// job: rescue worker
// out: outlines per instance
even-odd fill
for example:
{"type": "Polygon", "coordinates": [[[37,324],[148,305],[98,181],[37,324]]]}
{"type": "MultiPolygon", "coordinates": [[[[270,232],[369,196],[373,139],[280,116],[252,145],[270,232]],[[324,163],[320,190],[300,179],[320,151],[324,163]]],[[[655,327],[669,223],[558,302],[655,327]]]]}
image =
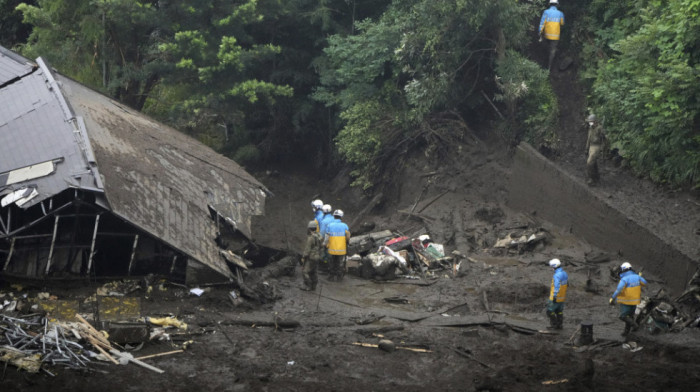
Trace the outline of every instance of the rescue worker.
{"type": "Polygon", "coordinates": [[[564,304],[566,297],[568,286],[568,275],[561,266],[561,261],[555,258],[549,261],[549,265],[554,271],[550,290],[550,294],[546,312],[550,321],[550,326],[546,327],[549,329],[563,329],[563,316],[564,304]]]}
{"type": "Polygon", "coordinates": [[[548,70],[551,71],[552,64],[555,56],[561,33],[561,28],[564,24],[564,14],[556,8],[559,4],[558,0],[549,0],[550,7],[543,12],[540,22],[539,29],[539,40],[541,43],[543,36],[549,43],[549,53],[548,70]]]}
{"type": "Polygon", "coordinates": [[[624,262],[620,267],[620,281],[615,292],[612,295],[609,302],[611,306],[618,302],[620,310],[619,317],[625,324],[625,327],[622,336],[627,336],[631,330],[636,330],[638,327],[634,319],[635,311],[637,306],[641,301],[641,296],[642,286],[646,285],[647,281],[633,270],[630,263],[624,262]]]}
{"type": "Polygon", "coordinates": [[[331,205],[325,203],[322,207],[323,216],[319,222],[319,233],[321,234],[322,238],[325,238],[325,230],[328,224],[334,220],[333,214],[331,213],[332,209],[331,205]]]}
{"type": "Polygon", "coordinates": [[[316,287],[318,279],[317,276],[318,265],[324,251],[323,238],[318,232],[318,224],[316,220],[312,220],[308,222],[307,230],[307,238],[301,260],[302,270],[304,285],[301,289],[307,291],[314,291],[316,287]]]}
{"type": "Polygon", "coordinates": [[[605,140],[605,136],[603,128],[595,114],[592,114],[587,117],[586,121],[589,126],[588,135],[586,145],[586,151],[588,155],[586,167],[587,184],[592,186],[598,183],[600,179],[599,171],[597,162],[603,148],[605,140]]]}
{"type": "Polygon", "coordinates": [[[311,202],[312,210],[314,214],[314,218],[319,222],[323,218],[323,214],[322,210],[323,202],[319,199],[317,199],[311,202]]]}
{"type": "Polygon", "coordinates": [[[344,215],[343,211],[339,209],[332,213],[335,219],[326,226],[326,230],[324,243],[326,246],[330,255],[330,259],[328,271],[329,273],[329,281],[341,281],[345,272],[345,259],[347,251],[347,247],[350,237],[350,232],[348,226],[341,220],[344,215]]]}
{"type": "MultiPolygon", "coordinates": [[[[325,239],[326,231],[328,224],[335,220],[332,213],[332,207],[328,204],[324,204],[322,207],[322,212],[324,213],[323,217],[319,223],[319,233],[322,239],[325,239]]],[[[330,259],[330,255],[328,254],[328,250],[324,247],[322,254],[322,259],[324,270],[327,265],[330,259]]]]}

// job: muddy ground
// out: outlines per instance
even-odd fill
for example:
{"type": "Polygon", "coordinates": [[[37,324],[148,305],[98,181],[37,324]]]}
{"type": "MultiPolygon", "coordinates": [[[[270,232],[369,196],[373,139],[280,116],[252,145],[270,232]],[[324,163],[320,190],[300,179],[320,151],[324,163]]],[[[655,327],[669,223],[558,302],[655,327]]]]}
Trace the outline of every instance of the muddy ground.
{"type": "MultiPolygon", "coordinates": [[[[363,223],[374,223],[375,230],[388,229],[408,235],[429,233],[435,242],[444,243],[448,254],[456,248],[466,255],[456,275],[450,270],[436,270],[425,278],[370,281],[349,274],[342,283],[328,282],[323,272],[316,293],[300,291],[301,273],[270,280],[280,299],[272,303],[233,305],[227,296],[233,287],[213,286],[200,297],[189,295],[187,288],[171,285],[147,295],[143,290],[130,294],[141,298],[141,315],[173,314],[190,325],[189,336],[170,342],[149,343],[135,354],[139,356],[168,351],[191,339],[184,352],[146,361],[166,371],[162,375],[134,366],[99,365],[93,372],[55,371],[55,378],[45,374],[31,375],[9,367],[2,372],[1,391],[193,391],[352,391],[356,390],[557,391],[696,390],[700,380],[696,364],[700,346],[700,332],[695,328],[673,334],[649,335],[640,330],[630,339],[644,348],[635,352],[624,349],[617,309],[607,304],[616,284],[608,270],[624,261],[593,246],[559,228],[505,207],[510,161],[509,151],[494,150],[487,136],[451,147],[447,156],[414,150],[401,171],[399,184],[374,210],[365,209],[370,199],[349,187],[345,172],[332,179],[317,179],[301,168],[274,168],[256,175],[276,196],[268,201],[265,217],[255,221],[255,234],[259,243],[298,252],[303,244],[305,223],[312,217],[308,201],[317,196],[344,212],[356,233],[363,223]],[[554,257],[560,258],[571,279],[563,331],[557,334],[539,332],[547,325],[544,309],[552,274],[545,262],[554,257]],[[496,241],[507,234],[542,228],[550,234],[546,243],[522,252],[492,248],[496,241]],[[574,347],[571,339],[582,320],[594,323],[594,336],[599,344],[591,349],[574,347]],[[406,349],[389,352],[352,343],[377,344],[383,337],[406,349]],[[298,327],[280,327],[286,319],[298,322],[298,327]],[[586,262],[594,255],[604,255],[602,263],[586,262]],[[399,298],[401,303],[387,302],[384,298],[399,298]],[[420,216],[402,214],[399,210],[410,211],[420,216]]],[[[603,165],[601,185],[592,191],[608,193],[678,243],[689,255],[697,251],[699,237],[694,232],[699,214],[696,196],[661,190],[607,162],[603,165]]],[[[562,107],[562,151],[551,158],[575,175],[583,177],[585,131],[579,122],[585,111],[582,93],[564,100],[562,107]]],[[[26,291],[30,297],[46,290],[62,298],[82,300],[94,292],[96,284],[70,288],[34,287],[26,291]]],[[[575,69],[552,73],[555,87],[561,92],[575,82],[575,69]]],[[[651,276],[645,295],[654,295],[664,287],[651,276]]]]}

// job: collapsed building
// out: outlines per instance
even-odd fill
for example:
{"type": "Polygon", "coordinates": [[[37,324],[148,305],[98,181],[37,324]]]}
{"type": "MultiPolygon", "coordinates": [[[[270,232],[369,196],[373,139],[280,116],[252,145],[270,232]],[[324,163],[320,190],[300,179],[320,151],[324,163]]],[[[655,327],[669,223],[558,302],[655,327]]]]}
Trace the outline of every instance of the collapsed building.
{"type": "Polygon", "coordinates": [[[268,190],[237,164],[191,138],[76,82],[52,70],[41,57],[32,62],[0,46],[0,266],[3,276],[39,279],[103,278],[155,274],[180,282],[224,281],[232,279],[241,260],[225,248],[240,250],[251,243],[251,216],[262,214],[268,190]]]}

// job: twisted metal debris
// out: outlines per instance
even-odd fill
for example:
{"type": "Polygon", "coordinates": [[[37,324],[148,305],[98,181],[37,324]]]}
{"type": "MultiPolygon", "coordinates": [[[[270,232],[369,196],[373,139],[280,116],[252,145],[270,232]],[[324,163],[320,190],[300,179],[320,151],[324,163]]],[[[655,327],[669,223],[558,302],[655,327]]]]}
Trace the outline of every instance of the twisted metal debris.
{"type": "Polygon", "coordinates": [[[70,338],[78,339],[73,331],[67,331],[62,325],[50,322],[46,317],[40,314],[32,314],[14,317],[0,314],[0,330],[2,334],[0,338],[0,360],[32,373],[37,373],[40,369],[50,375],[54,375],[41,365],[47,364],[72,369],[87,369],[91,360],[85,355],[89,352],[80,344],[70,338]]]}

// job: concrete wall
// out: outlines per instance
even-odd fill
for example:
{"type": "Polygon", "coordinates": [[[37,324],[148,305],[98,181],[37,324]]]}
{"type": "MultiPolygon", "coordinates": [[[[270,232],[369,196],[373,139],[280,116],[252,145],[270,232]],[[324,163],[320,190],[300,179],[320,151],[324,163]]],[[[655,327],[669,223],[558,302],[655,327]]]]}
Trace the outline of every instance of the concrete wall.
{"type": "Polygon", "coordinates": [[[687,282],[698,267],[698,263],[654,234],[652,230],[633,221],[620,211],[614,208],[588,189],[586,184],[565,172],[528,145],[523,143],[516,149],[509,189],[508,207],[536,216],[564,228],[569,228],[573,234],[608,252],[618,252],[638,270],[643,266],[644,270],[665,281],[667,288],[675,295],[682,293],[687,282]]]}

